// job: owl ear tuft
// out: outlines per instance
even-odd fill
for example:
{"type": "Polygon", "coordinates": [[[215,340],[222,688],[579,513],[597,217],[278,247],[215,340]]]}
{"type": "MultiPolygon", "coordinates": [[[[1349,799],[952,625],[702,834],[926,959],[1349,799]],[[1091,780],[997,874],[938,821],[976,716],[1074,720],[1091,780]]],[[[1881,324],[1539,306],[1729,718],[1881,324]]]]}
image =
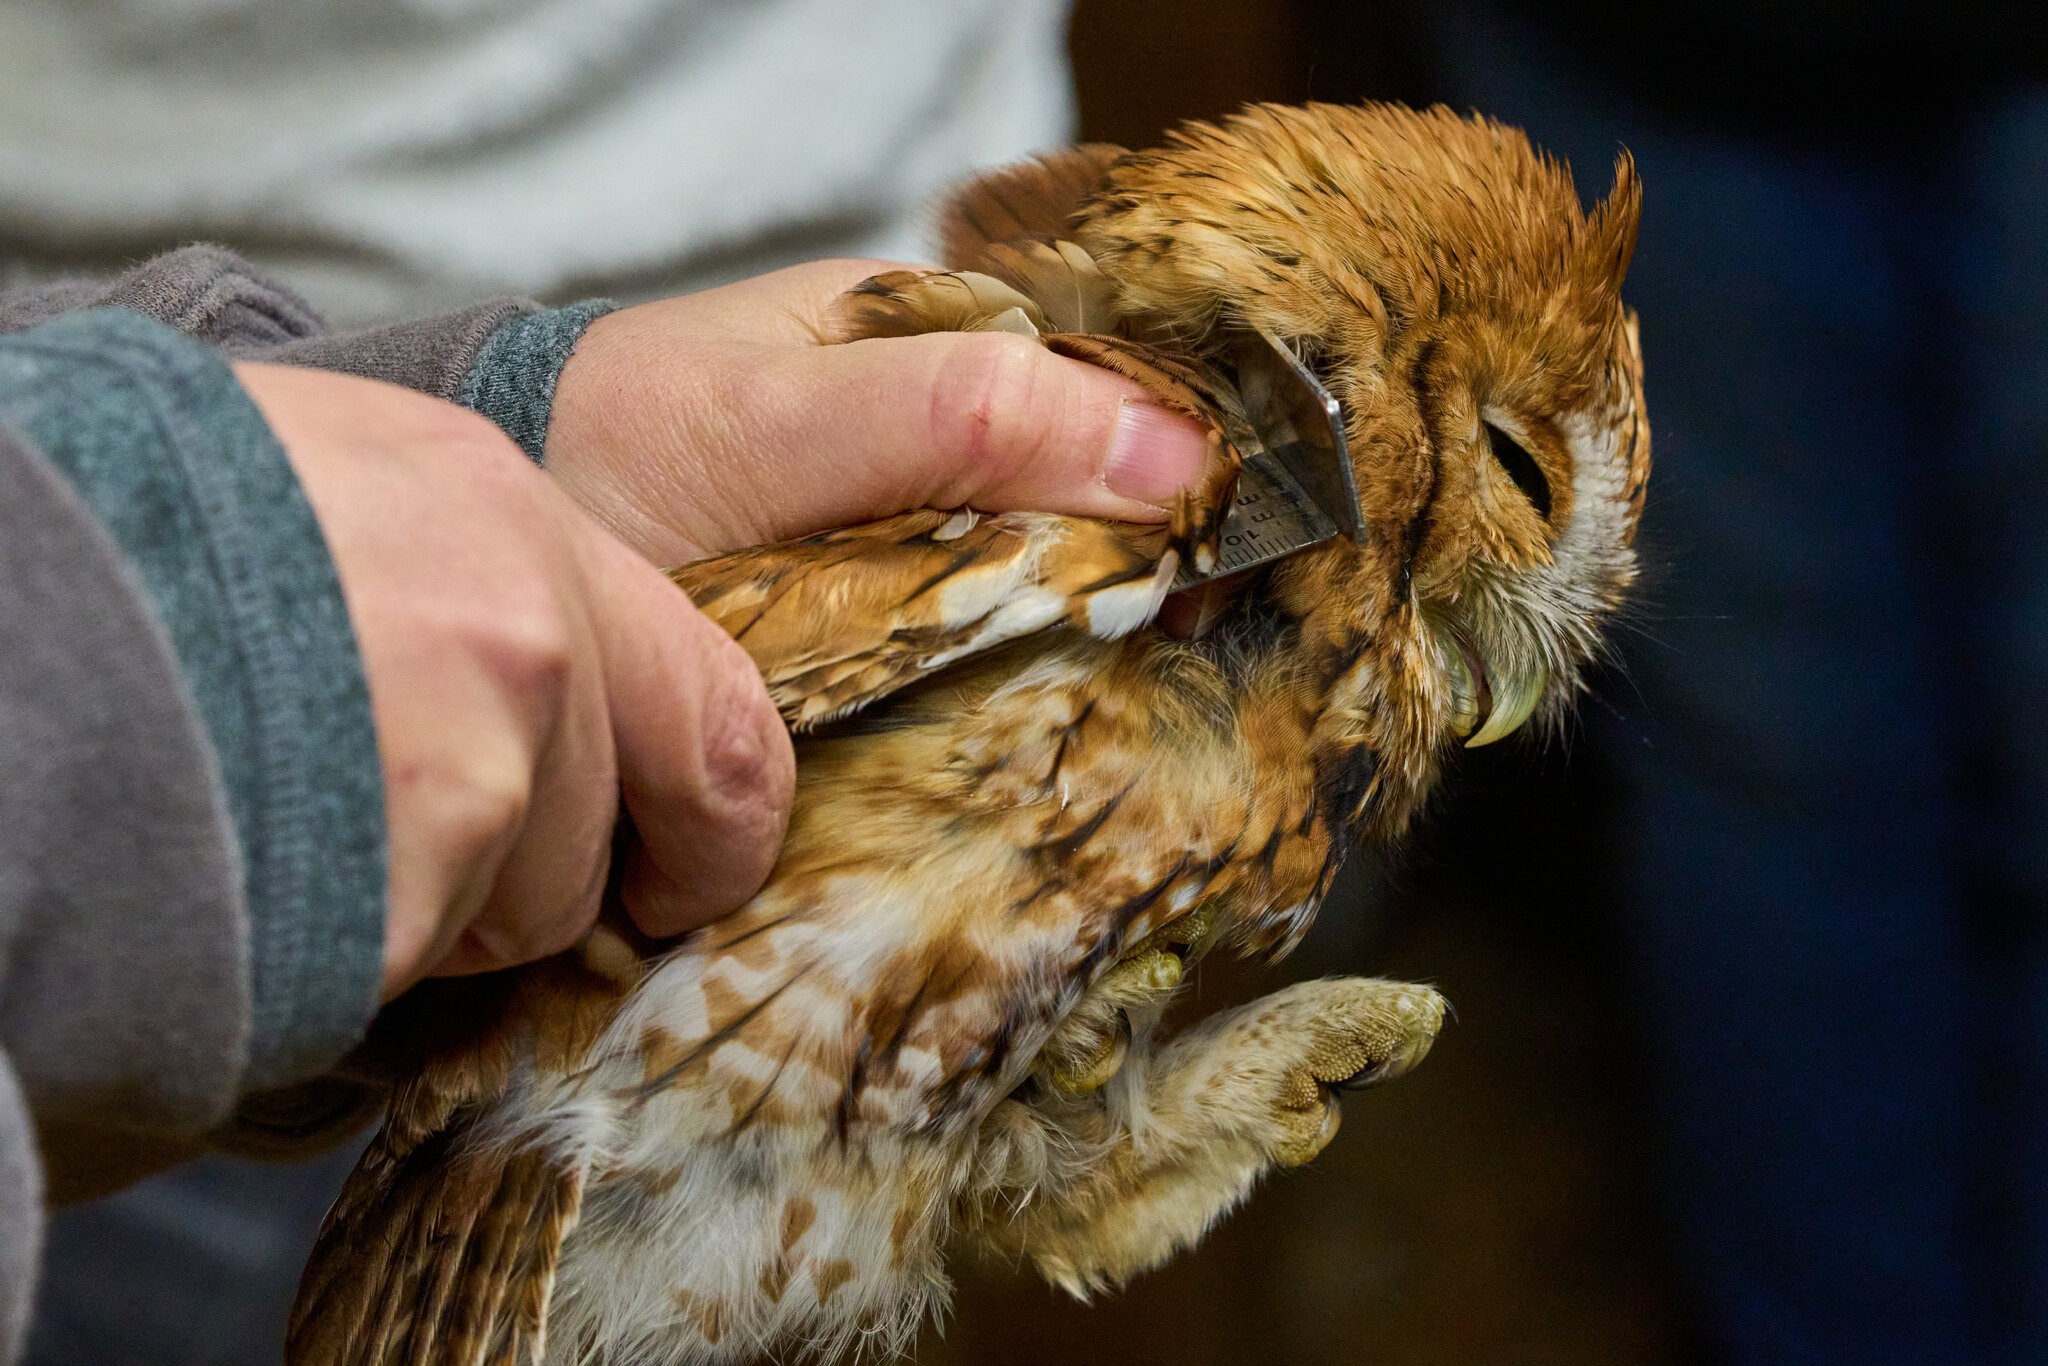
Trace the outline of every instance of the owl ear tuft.
{"type": "Polygon", "coordinates": [[[1641,210],[1641,185],[1632,155],[1624,148],[1616,158],[1614,186],[1588,219],[1582,259],[1593,279],[1610,291],[1618,293],[1629,268],[1637,239],[1641,210]]]}

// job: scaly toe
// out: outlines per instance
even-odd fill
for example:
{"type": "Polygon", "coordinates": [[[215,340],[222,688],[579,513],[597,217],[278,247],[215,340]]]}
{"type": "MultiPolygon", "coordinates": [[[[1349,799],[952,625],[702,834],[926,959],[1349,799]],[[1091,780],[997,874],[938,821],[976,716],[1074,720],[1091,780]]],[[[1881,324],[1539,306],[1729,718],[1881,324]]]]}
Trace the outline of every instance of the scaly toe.
{"type": "Polygon", "coordinates": [[[1338,1131],[1341,1121],[1340,1108],[1332,1101],[1324,1100],[1311,1109],[1282,1111],[1280,1117],[1281,1136],[1272,1149],[1274,1162],[1284,1166],[1300,1166],[1310,1161],[1323,1151],[1338,1131]]]}

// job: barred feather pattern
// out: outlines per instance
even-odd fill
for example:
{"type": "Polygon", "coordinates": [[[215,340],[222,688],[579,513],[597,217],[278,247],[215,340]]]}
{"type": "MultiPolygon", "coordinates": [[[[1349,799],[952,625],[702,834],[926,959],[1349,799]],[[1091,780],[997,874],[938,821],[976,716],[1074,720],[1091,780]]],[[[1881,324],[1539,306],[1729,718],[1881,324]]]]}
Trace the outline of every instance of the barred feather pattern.
{"type": "Polygon", "coordinates": [[[921,676],[1058,623],[1107,640],[1143,627],[1156,614],[1180,564],[1160,529],[1037,514],[1009,514],[984,518],[963,509],[954,513],[916,512],[863,527],[675,568],[670,576],[752,654],[784,716],[800,731],[840,718],[921,676]]]}
{"type": "Polygon", "coordinates": [[[983,263],[988,248],[1022,240],[1067,236],[1079,206],[1103,185],[1111,167],[1128,154],[1123,148],[1106,144],[1085,144],[1046,153],[1020,164],[971,178],[951,195],[939,212],[937,240],[940,260],[951,269],[971,269],[983,263]]]}
{"type": "Polygon", "coordinates": [[[1258,573],[1202,640],[1174,640],[1148,625],[1175,556],[1199,554],[1230,491],[1232,452],[1168,527],[1146,531],[1056,518],[933,511],[675,570],[675,578],[752,653],[801,736],[791,831],[770,883],[734,916],[671,945],[645,945],[611,917],[575,954],[483,982],[429,983],[386,1021],[407,1052],[389,1118],[322,1230],[293,1319],[292,1363],[711,1363],[896,1349],[946,1298],[945,1251],[964,1241],[1024,1259],[1077,1296],[1113,1287],[1193,1243],[1271,1168],[1309,1161],[1335,1134],[1341,1091],[1402,1075],[1429,1051],[1445,1007],[1430,987],[1358,977],[1298,983],[1169,1036],[1159,1022],[1204,955],[1222,948],[1282,953],[1305,928],[1341,857],[1363,838],[1393,839],[1427,798],[1450,748],[1562,717],[1629,581],[1649,452],[1634,322],[1618,300],[1639,201],[1626,161],[1606,204],[1586,215],[1565,172],[1503,126],[1438,110],[1258,107],[1139,155],[1092,148],[975,181],[944,216],[949,271],[880,277],[845,300],[845,336],[996,326],[1126,374],[1213,425],[1232,401],[1223,332],[1256,324],[1293,343],[1343,401],[1369,544],[1330,544],[1258,573]]]}

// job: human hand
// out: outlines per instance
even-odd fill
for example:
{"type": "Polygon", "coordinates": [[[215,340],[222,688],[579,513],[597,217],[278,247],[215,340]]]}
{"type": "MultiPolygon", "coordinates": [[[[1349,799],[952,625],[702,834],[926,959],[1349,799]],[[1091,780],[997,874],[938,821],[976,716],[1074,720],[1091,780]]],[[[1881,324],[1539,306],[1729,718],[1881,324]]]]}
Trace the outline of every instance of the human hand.
{"type": "Polygon", "coordinates": [[[281,366],[238,364],[235,372],[285,449],[316,514],[341,581],[369,685],[384,777],[389,856],[384,999],[429,974],[489,971],[572,945],[597,917],[621,795],[641,837],[620,887],[625,908],[649,935],[672,935],[734,907],[764,882],[780,844],[794,779],[790,740],[750,659],[646,561],[613,538],[557,489],[489,422],[452,405],[375,381],[281,366]]]}
{"type": "Polygon", "coordinates": [[[862,279],[897,266],[879,261],[827,261],[798,266],[720,288],[621,310],[593,321],[559,376],[546,441],[548,471],[609,530],[659,564],[672,564],[923,507],[973,506],[985,511],[1028,509],[1140,521],[1164,521],[1172,497],[1204,468],[1204,434],[1194,423],[1153,404],[1136,384],[1008,334],[937,334],[821,346],[818,334],[830,303],[862,279]]]}

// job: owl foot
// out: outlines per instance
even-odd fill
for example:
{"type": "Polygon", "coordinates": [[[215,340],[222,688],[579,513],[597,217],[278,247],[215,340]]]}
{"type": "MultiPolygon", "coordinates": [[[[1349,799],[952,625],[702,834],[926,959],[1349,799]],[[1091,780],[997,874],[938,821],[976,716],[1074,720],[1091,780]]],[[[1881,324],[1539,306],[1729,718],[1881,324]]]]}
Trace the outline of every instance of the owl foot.
{"type": "Polygon", "coordinates": [[[1336,1134],[1340,1118],[1338,1092],[1359,1090],[1406,1073],[1425,1057],[1441,1024],[1445,1002],[1429,988],[1362,979],[1334,979],[1301,984],[1256,1003],[1217,1048],[1242,1069],[1239,1078],[1247,1101],[1263,1095],[1269,1129],[1263,1142],[1276,1164],[1296,1167],[1314,1158],[1336,1134]]]}
{"type": "Polygon", "coordinates": [[[1093,983],[1081,1001],[1067,1015],[1039,1054],[1037,1074],[1054,1090],[1067,1095],[1083,1095],[1100,1089],[1120,1071],[1134,1034],[1134,1015],[1148,1033],[1194,961],[1205,954],[1217,935],[1215,904],[1205,903],[1175,919],[1127,949],[1118,962],[1093,983]]]}
{"type": "Polygon", "coordinates": [[[1182,957],[1161,947],[1126,956],[1099,979],[1081,1004],[1069,1015],[1041,1053],[1038,1072],[1054,1090],[1070,1095],[1083,1095],[1099,1089],[1118,1072],[1126,1056],[1133,1034],[1129,1011],[1167,996],[1178,986],[1183,974],[1182,957]]]}
{"type": "Polygon", "coordinates": [[[1005,1254],[1028,1253],[1049,1279],[1080,1296],[1121,1282],[1191,1245],[1271,1167],[1300,1165],[1322,1151],[1338,1129],[1339,1093],[1400,1076],[1425,1057],[1442,1022],[1445,1001],[1428,987],[1369,979],[1343,978],[1301,983],[1206,1021],[1148,1056],[1131,1055],[1123,1064],[1137,1081],[1119,1116],[1101,1097],[1012,1099],[991,1116],[988,1133],[1009,1157],[1003,1169],[1008,1189],[991,1191],[974,1231],[1005,1254]],[[1061,1170],[1059,1154],[1088,1153],[1076,1170],[1061,1170]]]}

